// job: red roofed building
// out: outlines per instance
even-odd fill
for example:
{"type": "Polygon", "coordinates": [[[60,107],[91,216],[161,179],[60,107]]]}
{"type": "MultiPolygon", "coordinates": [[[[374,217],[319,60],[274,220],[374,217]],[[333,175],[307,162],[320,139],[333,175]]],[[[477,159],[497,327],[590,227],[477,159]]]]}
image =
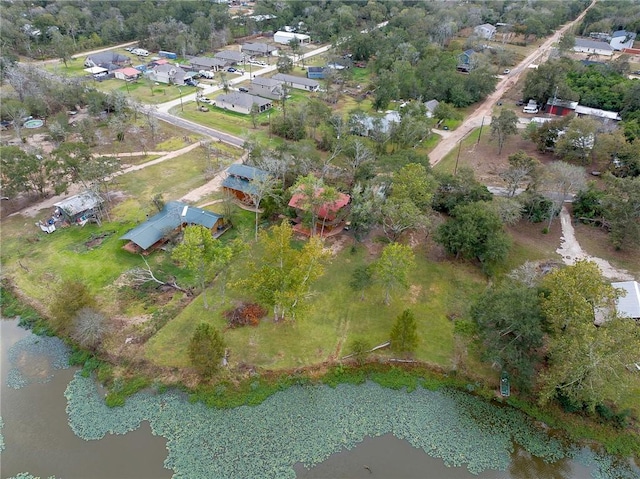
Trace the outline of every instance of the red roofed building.
{"type": "Polygon", "coordinates": [[[129,81],[137,79],[141,72],[135,68],[129,67],[125,67],[127,68],[122,68],[114,71],[115,77],[122,80],[129,81]]]}
{"type": "MultiPolygon", "coordinates": [[[[316,217],[316,233],[322,236],[338,233],[342,228],[347,211],[347,207],[351,199],[349,195],[338,192],[338,196],[336,200],[322,204],[318,207],[316,217]]],[[[297,210],[301,215],[305,213],[307,205],[305,205],[306,197],[303,193],[295,193],[287,205],[297,210]]],[[[302,225],[302,217],[296,219],[295,231],[310,236],[310,232],[308,227],[302,225]]],[[[316,197],[320,196],[324,190],[323,188],[318,188],[315,193],[316,197]]]]}

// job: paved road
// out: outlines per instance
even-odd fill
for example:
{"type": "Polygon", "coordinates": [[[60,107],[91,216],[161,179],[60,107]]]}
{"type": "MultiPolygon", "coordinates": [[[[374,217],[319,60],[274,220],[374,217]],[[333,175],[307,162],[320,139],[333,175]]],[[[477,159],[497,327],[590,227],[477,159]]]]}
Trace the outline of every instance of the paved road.
{"type": "MultiPolygon", "coordinates": [[[[195,101],[196,93],[194,93],[156,106],[149,106],[155,116],[159,119],[174,125],[194,132],[212,137],[237,147],[243,147],[245,140],[224,132],[189,121],[169,113],[170,109],[190,101],[195,101]]],[[[229,84],[234,85],[250,79],[250,74],[246,72],[245,73],[229,79],[229,84]]],[[[306,59],[323,53],[329,50],[331,46],[327,45],[302,55],[306,59]]],[[[275,65],[271,65],[250,73],[256,76],[258,76],[275,71],[278,67],[275,65]]],[[[220,85],[214,85],[202,89],[201,94],[208,95],[222,89],[220,85]]],[[[228,75],[236,75],[232,73],[228,75]]]]}
{"type": "Polygon", "coordinates": [[[532,64],[543,61],[548,55],[552,45],[558,41],[560,37],[584,17],[589,9],[594,6],[597,0],[593,0],[590,6],[581,13],[574,21],[570,22],[558,30],[520,63],[510,74],[502,78],[498,83],[495,91],[486,98],[464,121],[451,135],[445,136],[429,154],[431,166],[437,164],[451,151],[456,147],[458,143],[472,131],[484,123],[485,127],[490,123],[493,107],[508,89],[515,85],[520,75],[532,64]]]}

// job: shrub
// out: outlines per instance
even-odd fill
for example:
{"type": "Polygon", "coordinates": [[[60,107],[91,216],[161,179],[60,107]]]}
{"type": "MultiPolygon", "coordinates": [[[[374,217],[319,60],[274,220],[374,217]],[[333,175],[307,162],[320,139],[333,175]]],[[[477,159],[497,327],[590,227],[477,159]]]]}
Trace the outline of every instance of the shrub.
{"type": "Polygon", "coordinates": [[[256,303],[243,303],[233,309],[225,311],[223,315],[226,319],[230,328],[235,328],[248,325],[255,326],[259,324],[260,319],[267,315],[267,310],[258,304],[256,303]]]}
{"type": "Polygon", "coordinates": [[[365,362],[371,348],[370,343],[363,339],[354,339],[351,344],[351,348],[352,354],[357,363],[361,365],[365,362]]]}
{"type": "Polygon", "coordinates": [[[59,285],[55,292],[51,302],[50,311],[53,318],[53,323],[56,330],[64,334],[71,333],[72,321],[76,315],[81,309],[95,306],[96,301],[85,284],[78,280],[64,280],[59,285]]]}

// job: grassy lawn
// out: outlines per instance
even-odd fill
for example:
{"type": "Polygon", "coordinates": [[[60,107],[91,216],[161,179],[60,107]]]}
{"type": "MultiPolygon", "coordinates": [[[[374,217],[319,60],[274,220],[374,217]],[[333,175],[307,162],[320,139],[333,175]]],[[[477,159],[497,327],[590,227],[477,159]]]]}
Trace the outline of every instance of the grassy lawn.
{"type": "MultiPolygon", "coordinates": [[[[373,346],[387,341],[391,327],[396,317],[406,308],[412,309],[418,319],[420,336],[424,338],[416,352],[416,358],[449,368],[453,352],[453,323],[446,317],[464,315],[472,298],[485,288],[483,278],[470,266],[445,262],[438,263],[427,260],[425,252],[417,251],[417,266],[412,276],[409,290],[397,293],[389,307],[382,304],[382,291],[375,287],[368,291],[364,300],[347,286],[356,267],[370,261],[370,256],[364,247],[358,247],[354,253],[348,246],[332,260],[323,277],[317,282],[307,317],[296,323],[275,323],[268,317],[257,327],[248,327],[224,331],[224,337],[231,351],[231,362],[237,364],[241,362],[271,369],[287,369],[343,356],[350,352],[350,343],[355,339],[366,339],[373,346]]],[[[217,303],[205,311],[201,297],[195,301],[151,339],[147,346],[146,356],[157,364],[165,366],[188,366],[187,349],[189,340],[197,324],[205,320],[223,331],[226,324],[220,313],[236,300],[249,299],[239,291],[232,291],[222,305],[215,285],[209,294],[210,302],[217,303]]]]}
{"type": "MultiPolygon", "coordinates": [[[[456,167],[456,161],[458,157],[459,148],[455,148],[446,155],[438,164],[434,166],[434,170],[441,172],[453,173],[456,167]]],[[[461,150],[468,150],[472,145],[478,141],[479,132],[479,128],[474,130],[465,137],[462,142],[461,150]]],[[[460,159],[464,161],[458,161],[458,168],[465,165],[464,156],[460,154],[460,159]]]]}
{"type": "Polygon", "coordinates": [[[186,96],[196,92],[198,88],[186,85],[180,86],[161,84],[156,84],[147,80],[140,79],[133,82],[127,82],[117,79],[110,79],[102,82],[96,82],[96,88],[103,91],[108,92],[114,90],[118,90],[132,97],[145,104],[158,104],[163,103],[177,99],[181,96],[186,96]]]}

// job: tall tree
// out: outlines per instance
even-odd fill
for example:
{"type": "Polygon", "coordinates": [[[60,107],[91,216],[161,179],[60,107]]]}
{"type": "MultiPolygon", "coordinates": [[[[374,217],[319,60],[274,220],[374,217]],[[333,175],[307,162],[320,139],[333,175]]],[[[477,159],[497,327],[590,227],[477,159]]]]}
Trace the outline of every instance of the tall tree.
{"type": "Polygon", "coordinates": [[[271,174],[260,174],[251,181],[251,190],[249,194],[255,208],[255,240],[258,241],[258,227],[260,211],[259,211],[262,200],[273,192],[276,186],[277,181],[271,174]]]}
{"type": "Polygon", "coordinates": [[[597,120],[577,117],[570,121],[568,126],[562,135],[559,136],[555,146],[555,155],[569,162],[575,162],[581,165],[586,165],[590,163],[590,158],[596,142],[596,132],[598,125],[597,120]]]}
{"type": "Polygon", "coordinates": [[[288,319],[294,321],[303,315],[310,295],[312,283],[324,273],[324,264],[328,258],[328,252],[324,250],[320,239],[313,237],[309,239],[301,249],[294,248],[291,243],[293,230],[290,224],[285,221],[281,225],[272,227],[270,231],[261,231],[254,255],[247,265],[244,278],[236,282],[235,286],[251,292],[263,303],[272,307],[275,321],[288,319]]]}
{"type": "Polygon", "coordinates": [[[408,288],[409,284],[409,274],[415,264],[415,257],[412,249],[408,246],[397,243],[391,243],[384,248],[380,257],[372,266],[374,279],[383,287],[384,293],[384,304],[389,305],[391,300],[391,292],[399,287],[408,288]]]}
{"type": "Polygon", "coordinates": [[[225,267],[231,258],[233,252],[231,246],[225,246],[213,237],[211,231],[206,227],[198,225],[190,225],[185,228],[182,242],[174,248],[172,255],[173,259],[185,265],[194,275],[197,283],[203,295],[204,307],[206,310],[208,305],[206,290],[207,283],[213,279],[219,272],[222,267],[225,267]]]}
{"type": "Polygon", "coordinates": [[[515,196],[516,192],[520,186],[535,181],[540,164],[538,160],[528,155],[522,150],[508,156],[509,168],[500,173],[500,177],[507,183],[508,193],[509,198],[515,196]]]}
{"type": "Polygon", "coordinates": [[[474,259],[479,261],[485,271],[490,272],[495,265],[505,260],[509,251],[510,245],[509,236],[505,233],[500,216],[481,202],[470,203],[470,204],[457,206],[452,213],[452,218],[440,226],[436,233],[436,241],[443,245],[447,252],[456,256],[456,258],[474,259]]]}
{"type": "Polygon", "coordinates": [[[582,260],[571,266],[557,270],[544,277],[543,286],[547,292],[542,300],[542,310],[546,317],[551,330],[547,351],[548,367],[540,376],[540,402],[545,403],[560,394],[579,404],[585,404],[592,412],[596,405],[617,400],[630,384],[625,375],[627,365],[637,360],[637,353],[640,348],[640,330],[632,319],[616,317],[615,302],[618,292],[603,278],[599,269],[594,263],[582,260]]]}
{"type": "Polygon", "coordinates": [[[414,352],[418,344],[419,340],[417,332],[417,323],[414,315],[412,311],[407,309],[402,312],[397,318],[393,326],[390,334],[391,346],[392,351],[406,355],[409,355],[414,352]]]}
{"type": "MultiPolygon", "coordinates": [[[[316,226],[321,212],[323,208],[328,211],[328,206],[337,200],[338,196],[338,192],[335,188],[325,185],[323,180],[311,174],[299,178],[291,188],[292,194],[301,196],[297,206],[302,210],[308,213],[310,217],[310,226],[311,236],[315,236],[316,232],[316,226]]],[[[324,229],[325,216],[323,220],[322,228],[324,229]]]]}
{"type": "Polygon", "coordinates": [[[433,176],[429,174],[427,170],[423,165],[415,163],[409,163],[396,172],[393,177],[391,198],[402,200],[406,199],[410,201],[422,212],[429,210],[432,202],[433,195],[437,187],[437,183],[433,176]]]}
{"type": "Polygon", "coordinates": [[[404,231],[427,226],[428,221],[426,216],[419,210],[411,200],[404,198],[400,199],[394,198],[389,198],[383,205],[381,211],[382,226],[385,233],[391,241],[396,241],[404,231]]]}
{"type": "Polygon", "coordinates": [[[484,358],[508,371],[518,386],[528,389],[532,386],[536,367],[541,358],[539,348],[543,345],[544,329],[544,318],[541,311],[537,288],[528,287],[522,284],[510,282],[489,290],[472,306],[471,315],[478,328],[479,334],[485,347],[484,358]]]}
{"type": "Polygon", "coordinates": [[[572,193],[576,193],[584,188],[586,182],[584,169],[578,166],[572,165],[562,161],[557,161],[552,163],[548,166],[544,177],[542,181],[542,189],[551,200],[551,210],[549,213],[549,222],[547,228],[550,228],[553,220],[560,212],[565,202],[572,193]]]}
{"type": "Polygon", "coordinates": [[[606,179],[607,184],[606,192],[602,202],[604,215],[610,227],[610,238],[612,243],[616,249],[620,249],[626,246],[633,248],[640,244],[640,177],[632,178],[616,178],[611,176],[606,179]]]}
{"type": "Polygon", "coordinates": [[[210,324],[202,322],[197,326],[189,344],[188,352],[191,363],[201,377],[208,380],[220,368],[225,349],[224,341],[221,334],[213,327],[210,324]]]}
{"type": "Polygon", "coordinates": [[[517,133],[517,128],[518,116],[511,110],[503,108],[498,116],[492,116],[491,125],[491,136],[496,139],[499,147],[498,155],[500,155],[504,145],[508,137],[517,133]]]}

